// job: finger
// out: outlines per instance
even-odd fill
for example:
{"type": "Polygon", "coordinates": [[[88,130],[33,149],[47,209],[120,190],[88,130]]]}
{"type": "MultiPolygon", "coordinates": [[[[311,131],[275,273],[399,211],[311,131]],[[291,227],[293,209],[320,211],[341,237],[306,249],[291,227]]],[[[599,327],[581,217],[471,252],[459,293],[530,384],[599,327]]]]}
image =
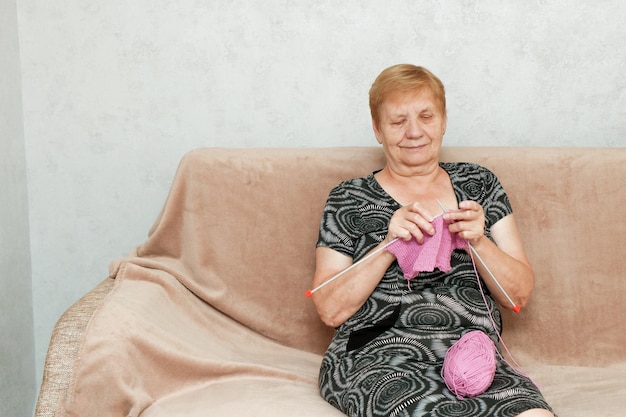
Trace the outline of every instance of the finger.
{"type": "Polygon", "coordinates": [[[469,211],[473,212],[482,213],[483,210],[482,205],[475,201],[470,200],[466,200],[459,203],[459,209],[462,211],[469,211]]]}
{"type": "Polygon", "coordinates": [[[464,210],[471,209],[475,209],[475,208],[480,205],[474,201],[470,200],[464,200],[459,203],[459,209],[466,209],[464,210]]]}
{"type": "MultiPolygon", "coordinates": [[[[409,222],[406,226],[406,230],[409,232],[410,236],[408,240],[412,237],[413,238],[419,243],[423,243],[424,239],[424,230],[417,225],[417,224],[413,222],[409,222]]],[[[427,233],[432,234],[429,230],[427,233]]]]}
{"type": "Polygon", "coordinates": [[[474,240],[480,237],[484,234],[484,225],[478,222],[461,221],[457,222],[449,223],[448,228],[451,233],[457,233],[461,238],[469,240],[474,240]]]}
{"type": "Polygon", "coordinates": [[[462,224],[457,222],[453,223],[451,223],[448,227],[448,228],[451,233],[455,233],[460,237],[464,239],[468,239],[468,236],[472,233],[468,230],[464,229],[462,224]]]}
{"type": "Polygon", "coordinates": [[[450,210],[444,214],[444,219],[450,221],[472,221],[479,220],[483,215],[483,211],[482,207],[479,203],[472,201],[464,201],[459,204],[459,209],[454,210],[450,210]]]}
{"type": "Polygon", "coordinates": [[[409,213],[407,219],[409,222],[408,227],[411,233],[415,236],[423,234],[422,231],[430,235],[434,235],[436,231],[432,223],[431,224],[432,220],[429,220],[422,215],[417,213],[409,213]]]}
{"type": "Polygon", "coordinates": [[[407,223],[402,226],[398,225],[392,229],[391,227],[388,233],[388,237],[390,241],[398,238],[402,240],[407,241],[415,237],[415,239],[419,242],[423,241],[423,236],[419,230],[413,223],[407,223]],[[418,230],[410,230],[415,227],[418,230]]]}
{"type": "Polygon", "coordinates": [[[401,239],[407,241],[413,238],[419,243],[423,243],[425,234],[434,235],[435,230],[431,223],[421,217],[421,216],[416,215],[414,216],[409,216],[396,219],[390,226],[388,234],[391,239],[396,238],[396,237],[401,239]]]}
{"type": "Polygon", "coordinates": [[[418,214],[428,221],[428,222],[432,222],[434,219],[433,214],[424,207],[418,202],[415,202],[410,204],[405,208],[410,212],[418,214]]]}
{"type": "Polygon", "coordinates": [[[454,223],[455,222],[471,220],[472,212],[471,211],[458,209],[459,210],[451,210],[443,214],[443,218],[445,221],[454,223]]]}
{"type": "Polygon", "coordinates": [[[411,239],[411,234],[408,227],[409,222],[408,222],[403,219],[397,219],[389,225],[388,235],[393,239],[398,238],[405,240],[411,239]]]}
{"type": "Polygon", "coordinates": [[[396,211],[390,222],[388,235],[392,238],[397,237],[407,241],[414,237],[421,244],[424,238],[424,233],[434,235],[436,231],[432,224],[433,218],[429,211],[418,203],[412,203],[396,211]]]}

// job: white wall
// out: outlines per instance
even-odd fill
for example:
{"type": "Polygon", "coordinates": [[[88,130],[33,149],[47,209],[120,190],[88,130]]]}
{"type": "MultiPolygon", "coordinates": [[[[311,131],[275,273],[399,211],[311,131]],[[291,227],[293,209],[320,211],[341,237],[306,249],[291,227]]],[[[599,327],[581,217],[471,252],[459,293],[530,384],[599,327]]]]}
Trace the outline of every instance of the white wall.
{"type": "Polygon", "coordinates": [[[54,322],[72,302],[106,276],[109,260],[125,255],[131,247],[143,241],[166,196],[176,165],[184,152],[199,146],[253,147],[268,146],[307,147],[341,145],[374,145],[367,108],[367,91],[374,77],[386,66],[404,61],[424,65],[440,76],[448,88],[449,120],[446,142],[451,145],[626,146],[626,31],[622,22],[626,7],[622,0],[453,1],[271,0],[262,1],[96,0],[37,1],[17,0],[22,66],[25,137],[28,175],[37,374],[41,375],[43,359],[54,322]]]}
{"type": "Polygon", "coordinates": [[[32,415],[36,386],[34,358],[33,315],[31,289],[31,270],[25,148],[23,131],[21,83],[16,5],[15,0],[0,0],[0,416],[7,417],[32,415]]]}

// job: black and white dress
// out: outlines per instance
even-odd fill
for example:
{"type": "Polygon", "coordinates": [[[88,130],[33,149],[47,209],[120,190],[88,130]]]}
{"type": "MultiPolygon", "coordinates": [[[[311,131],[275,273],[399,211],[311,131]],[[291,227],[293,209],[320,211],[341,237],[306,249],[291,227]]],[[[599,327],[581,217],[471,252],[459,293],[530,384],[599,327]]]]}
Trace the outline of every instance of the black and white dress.
{"type": "MultiPolygon", "coordinates": [[[[327,401],[349,416],[434,416],[511,417],[533,408],[550,408],[535,385],[501,360],[498,365],[494,382],[485,393],[477,397],[460,400],[448,390],[440,374],[444,357],[448,348],[464,334],[472,330],[483,330],[497,345],[498,337],[484,303],[470,257],[464,250],[455,250],[451,260],[452,270],[445,274],[436,268],[433,272],[422,272],[408,283],[396,261],[392,264],[374,291],[358,312],[336,329],[334,337],[323,359],[319,377],[320,393],[327,401]]],[[[365,177],[344,181],[330,192],[321,222],[318,245],[331,248],[358,261],[385,238],[390,218],[401,206],[383,190],[371,173],[365,177]]],[[[468,163],[440,163],[441,167],[448,173],[458,201],[475,200],[483,206],[486,219],[485,233],[489,238],[491,226],[512,212],[508,198],[496,176],[484,167],[468,163]]],[[[501,317],[493,298],[487,293],[486,299],[500,333],[501,317]]]]}

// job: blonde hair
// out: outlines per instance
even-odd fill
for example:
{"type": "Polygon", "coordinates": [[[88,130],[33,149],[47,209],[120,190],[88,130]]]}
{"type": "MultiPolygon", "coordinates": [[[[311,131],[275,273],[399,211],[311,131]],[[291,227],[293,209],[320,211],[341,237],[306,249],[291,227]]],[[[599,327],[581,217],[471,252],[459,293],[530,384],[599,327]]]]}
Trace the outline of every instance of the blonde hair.
{"type": "Polygon", "coordinates": [[[441,80],[428,70],[426,68],[409,64],[399,64],[387,68],[381,72],[372,85],[369,92],[369,103],[372,120],[378,126],[380,115],[380,108],[384,101],[391,96],[397,93],[415,93],[427,87],[433,94],[436,102],[445,120],[446,116],[446,106],[445,89],[441,80]]]}

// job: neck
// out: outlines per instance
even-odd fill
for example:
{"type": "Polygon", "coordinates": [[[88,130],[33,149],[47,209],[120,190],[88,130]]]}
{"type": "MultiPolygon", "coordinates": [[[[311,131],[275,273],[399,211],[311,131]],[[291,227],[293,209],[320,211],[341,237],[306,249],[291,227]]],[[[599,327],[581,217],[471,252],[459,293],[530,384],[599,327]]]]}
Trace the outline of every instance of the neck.
{"type": "Polygon", "coordinates": [[[437,182],[442,173],[441,169],[437,161],[426,166],[422,166],[413,168],[406,168],[396,169],[393,165],[388,164],[381,170],[380,174],[381,179],[390,180],[404,185],[419,186],[426,186],[437,182]]]}
{"type": "Polygon", "coordinates": [[[441,199],[451,207],[453,199],[449,196],[453,194],[447,173],[437,165],[429,170],[424,169],[414,172],[410,175],[400,172],[394,171],[391,167],[387,166],[376,175],[376,178],[381,187],[393,198],[402,205],[406,205],[410,203],[418,201],[433,213],[437,213],[441,210],[437,203],[437,199],[441,199]]]}

